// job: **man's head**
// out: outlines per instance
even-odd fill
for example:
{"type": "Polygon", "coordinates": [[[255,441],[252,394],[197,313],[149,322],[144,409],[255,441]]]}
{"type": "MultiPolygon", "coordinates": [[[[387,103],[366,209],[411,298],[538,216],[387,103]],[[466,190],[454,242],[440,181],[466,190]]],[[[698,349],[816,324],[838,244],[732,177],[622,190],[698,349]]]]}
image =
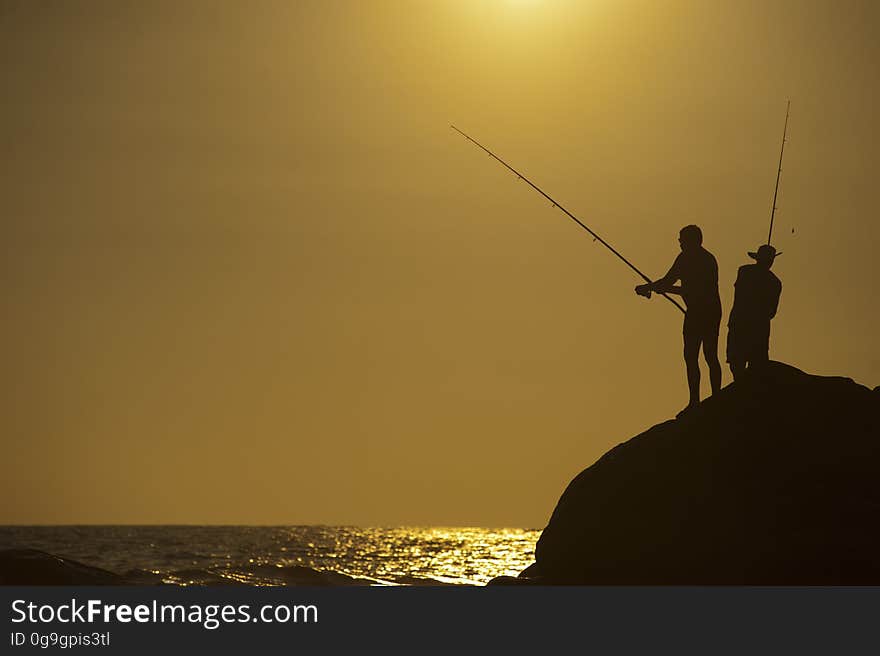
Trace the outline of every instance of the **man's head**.
{"type": "Polygon", "coordinates": [[[773,245],[765,244],[760,246],[756,252],[748,252],[749,256],[757,261],[758,264],[763,266],[768,269],[772,267],[775,257],[782,254],[777,252],[773,245]]]}
{"type": "Polygon", "coordinates": [[[703,238],[701,230],[697,225],[689,225],[681,228],[679,235],[679,241],[682,251],[687,251],[694,250],[701,247],[703,238]]]}

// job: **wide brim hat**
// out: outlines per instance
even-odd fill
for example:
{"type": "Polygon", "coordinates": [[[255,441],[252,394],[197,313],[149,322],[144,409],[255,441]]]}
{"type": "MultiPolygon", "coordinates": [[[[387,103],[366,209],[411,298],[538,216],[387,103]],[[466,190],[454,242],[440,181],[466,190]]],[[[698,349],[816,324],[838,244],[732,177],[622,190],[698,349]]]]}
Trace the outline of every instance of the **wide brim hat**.
{"type": "Polygon", "coordinates": [[[783,253],[781,252],[777,252],[773,245],[765,244],[758,248],[756,252],[748,252],[748,256],[756,260],[773,259],[783,253]]]}

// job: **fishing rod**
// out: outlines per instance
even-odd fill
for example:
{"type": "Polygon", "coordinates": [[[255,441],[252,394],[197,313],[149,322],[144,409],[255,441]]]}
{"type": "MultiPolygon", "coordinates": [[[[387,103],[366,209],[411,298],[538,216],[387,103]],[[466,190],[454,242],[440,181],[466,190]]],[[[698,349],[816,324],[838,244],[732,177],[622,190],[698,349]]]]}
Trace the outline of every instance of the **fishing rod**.
{"type": "MultiPolygon", "coordinates": [[[[527,178],[487,148],[453,125],[450,127],[487,153],[535,190],[552,203],[553,207],[558,208],[593,237],[594,241],[598,241],[607,248],[649,284],[654,282],[607,242],[565,208],[527,178]]],[[[657,292],[669,301],[685,314],[686,310],[674,299],[663,292],[657,292]]]]}
{"type": "Polygon", "coordinates": [[[788,100],[780,155],[778,168],[772,205],[768,238],[767,244],[770,245],[772,236],[775,212],[777,208],[776,204],[777,200],[779,185],[781,174],[783,157],[785,144],[787,140],[787,125],[789,117],[790,104],[790,100],[788,100]]]}

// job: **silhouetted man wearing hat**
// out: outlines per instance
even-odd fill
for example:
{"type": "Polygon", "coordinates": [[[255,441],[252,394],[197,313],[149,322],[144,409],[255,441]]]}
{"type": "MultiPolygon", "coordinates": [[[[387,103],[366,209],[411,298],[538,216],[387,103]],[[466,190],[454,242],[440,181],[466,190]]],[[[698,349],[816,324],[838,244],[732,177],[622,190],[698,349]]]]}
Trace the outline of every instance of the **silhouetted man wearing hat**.
{"type": "Polygon", "coordinates": [[[727,359],[735,381],[748,367],[752,368],[769,360],[770,323],[777,311],[782,285],[780,279],[770,271],[776,256],[780,255],[772,245],[764,244],[755,252],[748,253],[757,263],[740,267],[735,284],[735,297],[728,323],[727,359]]]}
{"type": "Polygon", "coordinates": [[[681,250],[667,274],[655,282],[636,286],[635,292],[650,299],[651,292],[681,294],[687,308],[683,326],[684,357],[686,366],[690,400],[683,413],[699,404],[700,396],[700,380],[699,353],[701,346],[709,370],[712,394],[721,388],[721,368],[717,353],[720,320],[722,312],[718,286],[718,266],[715,257],[702,246],[702,232],[697,225],[689,225],[681,229],[679,236],[681,250]],[[680,288],[674,284],[680,280],[680,288]]]}

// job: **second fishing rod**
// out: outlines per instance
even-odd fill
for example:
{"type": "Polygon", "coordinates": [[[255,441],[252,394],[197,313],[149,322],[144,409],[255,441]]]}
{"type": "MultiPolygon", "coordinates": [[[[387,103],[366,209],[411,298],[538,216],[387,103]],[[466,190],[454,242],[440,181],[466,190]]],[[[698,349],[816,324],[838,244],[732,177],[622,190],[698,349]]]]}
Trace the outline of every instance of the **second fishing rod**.
{"type": "MultiPolygon", "coordinates": [[[[527,178],[494,153],[477,141],[453,125],[449,126],[495,159],[549,201],[559,209],[611,252],[648,283],[654,282],[618,251],[579,219],[527,178]]],[[[674,299],[665,293],[658,292],[685,314],[685,308],[674,299]]]]}
{"type": "Polygon", "coordinates": [[[771,212],[767,244],[771,245],[774,223],[775,212],[778,208],[777,203],[782,167],[783,158],[785,146],[787,139],[788,126],[791,101],[787,100],[786,113],[779,161],[773,198],[771,206],[771,212]]]}

